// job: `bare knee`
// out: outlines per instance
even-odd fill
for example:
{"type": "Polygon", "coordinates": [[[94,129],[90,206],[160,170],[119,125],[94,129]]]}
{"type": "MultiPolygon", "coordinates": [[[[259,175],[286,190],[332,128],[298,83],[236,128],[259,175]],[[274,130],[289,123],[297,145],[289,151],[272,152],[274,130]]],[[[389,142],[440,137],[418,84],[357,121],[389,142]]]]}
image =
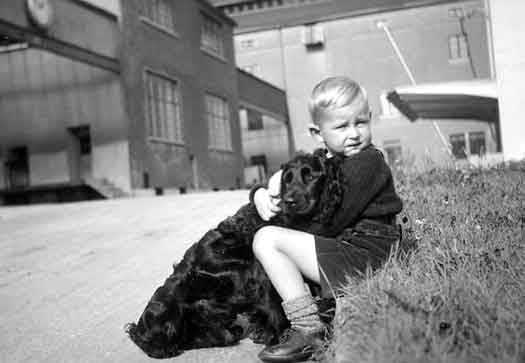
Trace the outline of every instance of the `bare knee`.
{"type": "Polygon", "coordinates": [[[255,233],[252,244],[252,249],[255,256],[259,259],[267,253],[277,250],[275,244],[277,233],[277,229],[273,226],[265,226],[260,229],[255,233]]]}

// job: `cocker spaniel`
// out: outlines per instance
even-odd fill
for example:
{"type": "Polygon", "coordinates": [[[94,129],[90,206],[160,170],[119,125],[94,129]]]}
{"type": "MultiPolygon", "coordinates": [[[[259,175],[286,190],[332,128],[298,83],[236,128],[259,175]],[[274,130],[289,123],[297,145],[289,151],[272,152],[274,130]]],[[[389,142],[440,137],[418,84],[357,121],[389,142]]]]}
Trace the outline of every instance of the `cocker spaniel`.
{"type": "Polygon", "coordinates": [[[128,324],[126,331],[130,337],[149,357],[164,358],[175,356],[188,349],[232,345],[248,335],[256,342],[268,344],[275,342],[288,323],[280,304],[281,300],[261,266],[254,257],[251,244],[255,233],[259,228],[269,224],[282,226],[320,234],[337,207],[342,195],[341,183],[343,178],[336,158],[327,159],[324,152],[319,150],[311,154],[300,154],[282,166],[280,199],[282,212],[268,222],[263,221],[259,216],[254,205],[250,203],[243,206],[232,216],[228,217],[189,248],[180,262],[174,265],[174,271],[154,293],[137,323],[128,324]]]}

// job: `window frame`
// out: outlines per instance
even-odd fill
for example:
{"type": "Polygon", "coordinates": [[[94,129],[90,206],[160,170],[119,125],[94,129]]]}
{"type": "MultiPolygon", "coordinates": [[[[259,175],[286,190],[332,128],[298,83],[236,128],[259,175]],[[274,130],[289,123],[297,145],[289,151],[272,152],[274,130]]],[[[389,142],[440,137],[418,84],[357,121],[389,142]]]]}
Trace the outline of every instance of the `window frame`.
{"type": "Polygon", "coordinates": [[[457,159],[467,159],[469,155],[468,146],[468,141],[465,132],[459,132],[457,133],[449,134],[449,142],[453,156],[457,159]],[[461,139],[462,137],[463,143],[463,150],[461,154],[460,151],[455,152],[454,141],[453,138],[456,138],[461,139]]]}
{"type": "Polygon", "coordinates": [[[224,24],[219,20],[215,17],[205,12],[201,12],[200,42],[200,46],[201,50],[221,60],[226,61],[226,43],[224,33],[224,24]],[[217,26],[211,33],[205,31],[207,25],[217,26]],[[208,42],[206,42],[207,39],[211,39],[211,44],[213,41],[217,41],[216,48],[208,42]],[[210,34],[214,35],[211,38],[206,38],[206,34],[210,34]]]}
{"type": "Polygon", "coordinates": [[[383,141],[383,148],[386,158],[387,163],[391,166],[391,167],[396,165],[403,164],[403,151],[402,144],[400,139],[388,139],[383,141]],[[394,160],[391,160],[391,155],[393,155],[397,152],[398,158],[394,160]],[[391,150],[395,153],[389,153],[390,149],[391,150]]]}
{"type": "Polygon", "coordinates": [[[487,139],[485,131],[481,130],[482,131],[470,131],[460,132],[452,134],[449,134],[449,142],[451,146],[451,150],[453,154],[456,159],[467,159],[471,156],[484,156],[487,152],[487,139]],[[454,149],[451,138],[454,137],[458,137],[462,135],[464,142],[464,152],[465,156],[458,156],[455,152],[454,154],[454,149]],[[474,153],[472,143],[478,140],[483,139],[483,148],[481,153],[478,152],[474,153]]]}
{"type": "Polygon", "coordinates": [[[144,95],[144,107],[146,126],[146,136],[148,141],[156,141],[175,145],[184,146],[185,142],[181,83],[179,79],[162,72],[146,67],[143,73],[144,95]],[[171,100],[155,97],[161,94],[154,88],[153,80],[156,80],[157,84],[159,80],[165,82],[172,86],[171,100]],[[170,135],[168,120],[169,116],[175,116],[172,131],[172,135],[170,135]],[[168,116],[168,104],[172,104],[175,106],[168,116]],[[160,101],[169,101],[162,103],[162,107],[158,107],[160,101]],[[155,114],[155,120],[151,119],[153,114],[155,114]],[[152,94],[149,93],[152,89],[152,94]],[[160,129],[160,132],[155,131],[160,129]]]}
{"type": "Polygon", "coordinates": [[[460,63],[468,61],[470,57],[468,46],[467,35],[460,33],[449,35],[448,40],[448,50],[449,54],[448,59],[450,63],[460,63]]]}
{"type": "Polygon", "coordinates": [[[467,137],[468,135],[468,141],[469,155],[485,155],[487,151],[486,152],[487,147],[486,140],[486,135],[484,131],[469,131],[467,137]],[[480,148],[481,152],[473,152],[474,146],[473,148],[473,143],[479,140],[483,140],[482,148],[481,146],[480,148]]]}
{"type": "Polygon", "coordinates": [[[232,114],[229,99],[212,91],[205,91],[204,96],[204,109],[205,117],[208,133],[208,150],[212,151],[227,152],[233,152],[232,123],[232,114]],[[223,102],[216,104],[211,107],[211,113],[210,110],[210,105],[209,100],[219,100],[223,102]],[[220,112],[213,112],[219,110],[218,105],[223,106],[220,110],[220,112]],[[223,123],[216,123],[219,119],[223,123]]]}
{"type": "MultiPolygon", "coordinates": [[[[177,23],[175,17],[175,10],[172,2],[168,0],[148,0],[143,2],[141,15],[139,17],[141,21],[153,27],[177,38],[180,36],[177,32],[177,23]],[[168,24],[159,20],[165,19],[166,12],[162,12],[161,19],[153,15],[152,9],[156,9],[159,3],[164,3],[171,11],[168,13],[171,14],[170,20],[172,21],[168,24]]],[[[161,14],[160,8],[157,15],[161,14]]]]}
{"type": "Polygon", "coordinates": [[[385,119],[393,118],[397,118],[401,117],[401,113],[393,104],[388,101],[387,96],[387,91],[382,91],[379,96],[379,98],[381,110],[380,118],[385,119]]]}
{"type": "Polygon", "coordinates": [[[250,131],[254,131],[263,130],[264,128],[264,123],[263,114],[260,112],[256,110],[250,108],[246,108],[247,126],[247,130],[250,131]],[[253,117],[256,117],[256,120],[253,119],[253,117]],[[252,115],[252,117],[249,116],[252,115]]]}

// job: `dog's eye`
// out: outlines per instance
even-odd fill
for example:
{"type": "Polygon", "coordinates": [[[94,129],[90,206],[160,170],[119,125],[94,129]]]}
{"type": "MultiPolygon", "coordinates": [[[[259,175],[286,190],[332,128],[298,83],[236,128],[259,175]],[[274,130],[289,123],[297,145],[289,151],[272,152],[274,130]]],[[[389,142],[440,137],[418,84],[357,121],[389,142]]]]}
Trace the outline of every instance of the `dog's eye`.
{"type": "Polygon", "coordinates": [[[293,172],[289,171],[286,171],[282,177],[284,183],[291,183],[293,179],[293,172]]]}
{"type": "Polygon", "coordinates": [[[308,182],[312,180],[313,178],[312,171],[310,168],[306,168],[306,167],[301,169],[301,176],[304,182],[308,182]]]}

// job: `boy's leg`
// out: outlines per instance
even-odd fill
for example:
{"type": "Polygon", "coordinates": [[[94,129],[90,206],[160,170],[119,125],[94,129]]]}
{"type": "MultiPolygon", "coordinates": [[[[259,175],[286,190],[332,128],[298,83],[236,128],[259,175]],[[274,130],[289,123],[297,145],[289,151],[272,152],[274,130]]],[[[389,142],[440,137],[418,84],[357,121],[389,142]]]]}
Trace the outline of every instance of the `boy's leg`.
{"type": "Polygon", "coordinates": [[[262,361],[275,362],[297,361],[307,359],[313,352],[316,346],[320,344],[320,338],[324,330],[324,326],[319,317],[317,307],[310,293],[305,287],[302,275],[316,282],[320,282],[315,245],[315,240],[313,235],[303,232],[272,226],[267,226],[259,230],[254,237],[253,246],[254,254],[261,263],[275,288],[283,299],[282,305],[287,317],[290,321],[292,329],[281,338],[279,344],[266,348],[258,354],[262,361]]]}
{"type": "Polygon", "coordinates": [[[273,226],[267,226],[262,228],[255,234],[253,242],[253,250],[256,257],[263,266],[274,286],[283,300],[288,300],[299,297],[305,294],[304,280],[302,276],[303,275],[315,282],[319,283],[320,281],[315,245],[315,240],[313,235],[305,232],[273,226]]]}

